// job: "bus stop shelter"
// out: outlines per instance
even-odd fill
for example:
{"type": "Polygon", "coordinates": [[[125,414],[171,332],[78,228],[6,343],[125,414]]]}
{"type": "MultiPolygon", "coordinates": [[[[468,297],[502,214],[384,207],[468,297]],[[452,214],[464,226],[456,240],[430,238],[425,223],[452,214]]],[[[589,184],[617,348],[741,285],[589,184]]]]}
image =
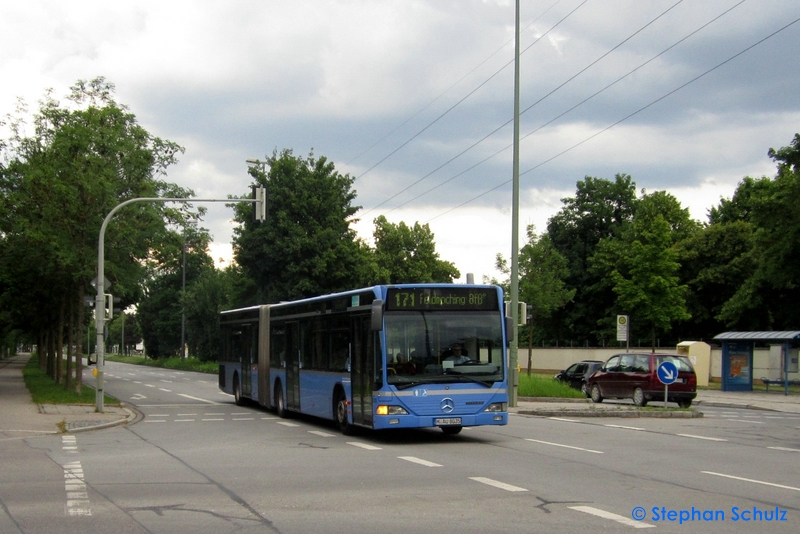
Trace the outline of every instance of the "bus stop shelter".
{"type": "Polygon", "coordinates": [[[754,332],[726,332],[718,335],[713,338],[722,343],[721,367],[722,371],[722,391],[753,391],[753,350],[756,343],[762,343],[782,346],[782,353],[781,372],[786,396],[789,394],[789,372],[797,372],[797,349],[800,345],[800,331],[758,331],[754,332]]]}

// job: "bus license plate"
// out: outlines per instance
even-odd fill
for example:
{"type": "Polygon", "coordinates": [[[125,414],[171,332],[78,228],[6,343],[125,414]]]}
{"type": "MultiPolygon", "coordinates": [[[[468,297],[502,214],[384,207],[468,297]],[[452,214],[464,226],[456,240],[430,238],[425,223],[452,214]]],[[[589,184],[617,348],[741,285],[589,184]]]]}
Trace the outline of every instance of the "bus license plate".
{"type": "Polygon", "coordinates": [[[435,426],[462,425],[462,418],[436,418],[435,421],[435,426]]]}

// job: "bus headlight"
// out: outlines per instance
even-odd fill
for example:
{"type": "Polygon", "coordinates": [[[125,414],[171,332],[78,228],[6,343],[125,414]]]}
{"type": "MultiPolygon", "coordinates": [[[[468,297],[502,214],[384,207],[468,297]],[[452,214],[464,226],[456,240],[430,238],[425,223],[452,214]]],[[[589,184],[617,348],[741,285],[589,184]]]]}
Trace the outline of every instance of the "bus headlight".
{"type": "Polygon", "coordinates": [[[376,412],[377,415],[408,415],[408,412],[404,408],[400,406],[386,405],[381,405],[377,407],[376,412]]]}
{"type": "Polygon", "coordinates": [[[494,403],[490,404],[485,408],[485,412],[507,412],[507,402],[502,402],[500,403],[494,403]]]}

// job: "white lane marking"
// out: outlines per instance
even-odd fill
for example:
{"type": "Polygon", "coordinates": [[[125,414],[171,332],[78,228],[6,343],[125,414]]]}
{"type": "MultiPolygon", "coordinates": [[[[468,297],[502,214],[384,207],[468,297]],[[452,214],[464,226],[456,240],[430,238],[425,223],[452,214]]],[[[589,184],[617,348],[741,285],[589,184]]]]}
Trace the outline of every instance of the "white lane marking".
{"type": "Polygon", "coordinates": [[[150,384],[144,384],[145,387],[154,388],[157,386],[150,384]]]}
{"type": "MultiPolygon", "coordinates": [[[[234,418],[236,417],[232,418],[235,421],[251,421],[255,419],[254,417],[244,418],[234,418]]],[[[287,424],[287,426],[299,426],[297,425],[287,424]]]]}
{"type": "MultiPolygon", "coordinates": [[[[64,471],[66,502],[66,513],[70,516],[92,516],[86,485],[84,479],[84,472],[80,461],[67,462],[62,466],[64,471]]],[[[78,444],[75,436],[62,436],[62,444],[69,446],[78,444]]]]}
{"type": "Polygon", "coordinates": [[[614,428],[626,429],[631,430],[640,431],[644,431],[645,429],[637,427],[626,426],[620,425],[609,424],[605,424],[604,426],[614,428]]]}
{"type": "Polygon", "coordinates": [[[210,416],[218,416],[225,415],[225,413],[219,412],[221,413],[213,412],[208,412],[203,414],[203,415],[210,416]]]}
{"type": "Polygon", "coordinates": [[[173,421],[178,422],[193,422],[196,420],[194,419],[176,419],[173,421]]]}
{"type": "Polygon", "coordinates": [[[195,413],[178,413],[177,416],[196,416],[199,414],[195,413]]]}
{"type": "Polygon", "coordinates": [[[787,448],[783,447],[766,447],[769,449],[777,450],[781,451],[796,452],[800,452],[800,449],[787,448]]]}
{"type": "Polygon", "coordinates": [[[530,490],[515,486],[491,479],[483,477],[469,477],[470,479],[480,483],[484,484],[508,491],[513,492],[526,492],[530,490]]]}
{"type": "Polygon", "coordinates": [[[734,419],[729,419],[729,421],[741,422],[745,423],[758,424],[765,424],[765,422],[763,421],[746,420],[734,419]]]}
{"type": "Polygon", "coordinates": [[[369,450],[373,451],[378,450],[382,450],[382,448],[371,445],[365,443],[357,442],[346,442],[347,444],[365,449],[365,450],[369,450]]]}
{"type": "Polygon", "coordinates": [[[560,447],[582,451],[587,452],[599,454],[603,454],[603,452],[595,450],[588,449],[572,446],[533,439],[528,438],[525,440],[529,441],[553,446],[560,447]]]}
{"type": "Polygon", "coordinates": [[[441,467],[443,465],[432,462],[418,458],[409,456],[401,456],[397,458],[428,467],[441,467]]]}
{"type": "Polygon", "coordinates": [[[150,417],[169,417],[169,414],[151,414],[150,417]]]}
{"type": "Polygon", "coordinates": [[[633,520],[633,519],[592,507],[586,506],[575,506],[573,507],[569,507],[570,509],[597,516],[605,519],[609,519],[634,528],[655,528],[656,525],[633,520]]]}
{"type": "Polygon", "coordinates": [[[557,417],[549,417],[549,419],[558,421],[569,422],[580,422],[580,421],[572,419],[557,417]]]}
{"type": "Polygon", "coordinates": [[[335,437],[335,435],[333,434],[328,433],[320,431],[310,431],[308,432],[319,436],[328,438],[329,437],[335,437]]]}
{"type": "MultiPolygon", "coordinates": [[[[278,421],[277,424],[283,425],[289,427],[298,427],[301,425],[293,423],[284,421],[278,421]]],[[[234,418],[234,420],[248,420],[246,419],[238,419],[234,418]]],[[[252,419],[253,418],[249,419],[252,420],[252,419]]]]}
{"type": "Polygon", "coordinates": [[[727,442],[728,440],[720,438],[718,438],[702,436],[687,434],[676,434],[679,436],[690,438],[705,440],[715,441],[722,442],[727,442]]]}
{"type": "Polygon", "coordinates": [[[166,392],[171,392],[173,391],[165,388],[157,388],[161,391],[166,392]]]}
{"type": "Polygon", "coordinates": [[[772,483],[768,482],[751,479],[729,475],[720,473],[705,471],[701,471],[702,473],[726,478],[754,483],[764,485],[785,489],[796,491],[800,491],[800,488],[772,483]]]}
{"type": "Polygon", "coordinates": [[[222,418],[204,418],[200,420],[204,422],[213,421],[224,421],[224,419],[222,418]]]}
{"type": "Polygon", "coordinates": [[[204,399],[184,394],[177,394],[182,397],[198,401],[216,405],[220,403],[217,403],[217,402],[204,399]]]}

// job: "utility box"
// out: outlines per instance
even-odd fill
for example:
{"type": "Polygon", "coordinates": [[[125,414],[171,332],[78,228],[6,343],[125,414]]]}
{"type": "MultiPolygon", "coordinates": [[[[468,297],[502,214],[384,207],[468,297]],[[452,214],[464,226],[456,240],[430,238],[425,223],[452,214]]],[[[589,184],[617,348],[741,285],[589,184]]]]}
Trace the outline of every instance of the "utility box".
{"type": "Polygon", "coordinates": [[[711,349],[710,345],[704,342],[685,341],[678,344],[676,349],[678,354],[687,356],[691,362],[695,370],[698,386],[709,386],[711,363],[711,349]]]}

